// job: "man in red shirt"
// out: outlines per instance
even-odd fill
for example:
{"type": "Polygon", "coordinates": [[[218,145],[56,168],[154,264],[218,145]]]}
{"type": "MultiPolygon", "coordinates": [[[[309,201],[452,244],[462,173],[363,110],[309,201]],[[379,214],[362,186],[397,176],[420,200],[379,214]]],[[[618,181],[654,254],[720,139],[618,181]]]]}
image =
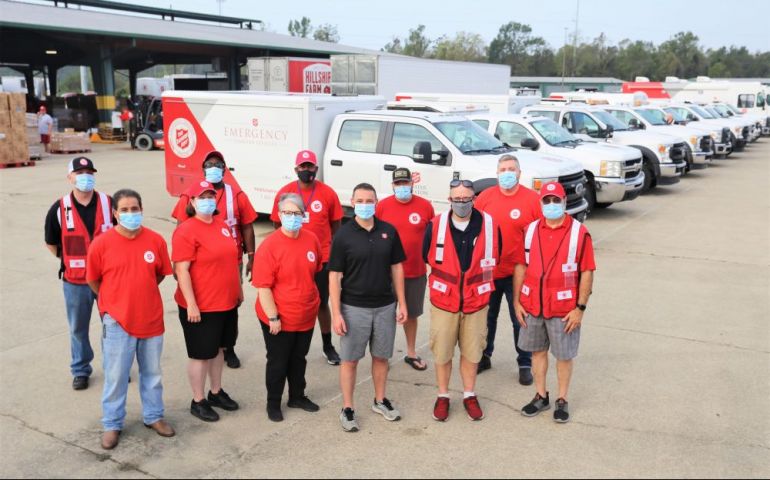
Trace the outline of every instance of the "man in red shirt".
{"type": "Polygon", "coordinates": [[[307,150],[299,151],[295,160],[295,171],[298,177],[298,181],[289,183],[280,189],[276,195],[271,215],[271,219],[276,229],[281,228],[281,223],[278,208],[279,199],[286,193],[296,193],[302,197],[305,208],[305,213],[303,219],[303,229],[313,233],[318,237],[321,247],[323,268],[315,275],[315,280],[320,296],[320,306],[317,313],[322,339],[323,354],[329,364],[335,366],[340,364],[340,357],[332,343],[331,328],[331,313],[329,307],[329,282],[328,263],[330,255],[332,237],[340,227],[343,212],[339,197],[333,189],[316,179],[318,168],[317,158],[314,152],[307,150]]]}
{"type": "MultiPolygon", "coordinates": [[[[244,251],[248,255],[248,259],[245,270],[247,275],[251,276],[255,249],[255,238],[253,223],[257,220],[258,216],[246,194],[236,186],[224,181],[224,175],[226,168],[224,157],[220,152],[214,151],[208,154],[202,164],[205,180],[213,185],[216,190],[217,216],[225,222],[230,229],[232,235],[240,249],[239,264],[243,270],[242,259],[244,251]]],[[[190,201],[190,196],[188,191],[181,195],[172,213],[172,217],[181,223],[189,218],[186,211],[190,201]]],[[[229,368],[239,368],[241,363],[233,348],[225,349],[225,360],[229,368]]]]}
{"type": "Polygon", "coordinates": [[[403,264],[405,292],[408,319],[404,326],[407,343],[407,353],[403,360],[415,369],[421,371],[427,369],[427,364],[416,354],[417,321],[423,310],[427,279],[426,275],[427,269],[422,256],[422,244],[427,226],[435,215],[431,202],[413,193],[413,180],[410,170],[406,168],[399,168],[393,171],[392,180],[394,195],[386,198],[377,204],[375,216],[393,225],[399,234],[406,254],[406,260],[403,264]]]}
{"type": "Polygon", "coordinates": [[[505,155],[499,158],[497,170],[498,186],[489,188],[482,192],[476,201],[476,208],[490,214],[500,227],[503,237],[503,247],[500,264],[496,268],[494,277],[495,288],[491,295],[487,321],[488,326],[487,345],[479,365],[479,373],[491,368],[491,357],[493,353],[498,319],[503,296],[505,295],[513,327],[514,345],[517,351],[517,361],[519,368],[519,383],[523,385],[531,385],[533,380],[531,370],[531,353],[518,348],[520,329],[513,308],[513,280],[514,264],[523,262],[523,245],[524,231],[529,224],[540,216],[540,207],[538,193],[518,183],[521,173],[518,160],[513,155],[505,155]]]}
{"type": "Polygon", "coordinates": [[[136,358],[139,370],[139,391],[142,403],[144,425],[164,437],[171,437],[176,433],[164,419],[163,391],[160,362],[163,343],[163,305],[158,285],[166,276],[172,273],[166,242],[159,234],[142,226],[142,204],[140,195],[133,190],[123,189],[114,194],[114,212],[118,225],[96,239],[88,251],[87,276],[88,285],[98,297],[98,306],[103,323],[102,343],[104,371],[104,387],[102,399],[104,431],[101,444],[104,449],[111,449],[117,446],[126,415],[125,407],[131,366],[136,358]]]}
{"type": "Polygon", "coordinates": [[[559,393],[553,418],[558,423],[569,422],[567,395],[573,367],[573,359],[577,356],[582,321],[592,289],[595,267],[594,254],[591,237],[585,226],[565,213],[566,195],[562,186],[554,181],[543,186],[540,193],[543,217],[529,225],[525,234],[525,260],[515,266],[514,308],[522,329],[518,344],[519,348],[533,353],[533,368],[537,393],[533,400],[522,408],[522,416],[534,416],[550,408],[549,395],[546,386],[549,348],[557,360],[557,372],[559,393]]]}

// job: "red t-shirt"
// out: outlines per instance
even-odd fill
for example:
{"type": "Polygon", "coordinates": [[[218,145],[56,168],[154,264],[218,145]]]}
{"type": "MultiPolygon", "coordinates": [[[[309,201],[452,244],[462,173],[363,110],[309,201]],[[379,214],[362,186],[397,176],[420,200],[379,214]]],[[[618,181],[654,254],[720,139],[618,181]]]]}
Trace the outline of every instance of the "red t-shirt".
{"type": "Polygon", "coordinates": [[[280,223],[278,208],[278,202],[281,196],[286,193],[298,193],[303,199],[307,215],[307,221],[303,225],[303,229],[314,233],[320,242],[322,254],[322,262],[325,263],[329,260],[332,238],[331,223],[343,219],[343,210],[336,192],[324,183],[316,180],[310,189],[301,189],[297,181],[289,183],[280,189],[276,195],[270,219],[274,222],[280,223]]]}
{"type": "Polygon", "coordinates": [[[485,190],[479,195],[474,204],[475,208],[490,214],[498,225],[502,234],[502,249],[500,263],[495,271],[495,279],[510,277],[513,273],[515,263],[524,264],[524,237],[527,225],[541,217],[541,208],[538,193],[520,184],[515,194],[507,196],[502,193],[499,187],[492,187],[485,190]]]}
{"type": "Polygon", "coordinates": [[[427,226],[436,215],[431,202],[414,194],[408,203],[402,203],[393,196],[387,197],[378,203],[376,209],[376,217],[394,226],[399,234],[406,256],[406,260],[403,264],[405,278],[415,278],[425,275],[427,271],[422,255],[423,240],[427,226]]]}
{"type": "MultiPolygon", "coordinates": [[[[201,312],[217,312],[228,311],[236,307],[240,291],[240,273],[238,263],[239,251],[228,228],[222,220],[215,218],[212,223],[208,224],[194,217],[177,226],[172,238],[172,262],[191,261],[190,272],[193,289],[197,305],[201,312]]],[[[187,309],[187,302],[178,286],[174,298],[180,306],[187,309]]]]}
{"type": "MultiPolygon", "coordinates": [[[[548,226],[545,219],[541,218],[538,226],[541,250],[541,254],[546,266],[556,254],[560,244],[569,244],[569,233],[573,220],[568,214],[565,220],[559,227],[553,228],[548,226]]],[[[596,270],[593,245],[590,234],[587,234],[582,248],[582,252],[577,252],[577,257],[579,260],[579,272],[596,270]]]]}
{"type": "MultiPolygon", "coordinates": [[[[245,192],[233,187],[234,207],[234,216],[237,222],[237,226],[238,244],[241,258],[243,254],[243,249],[240,226],[253,223],[257,220],[258,216],[245,192]]],[[[190,201],[190,197],[187,193],[183,193],[180,197],[171,214],[180,224],[190,218],[186,212],[186,208],[190,201]]],[[[216,191],[217,209],[218,214],[215,216],[223,221],[227,219],[227,204],[226,200],[225,189],[222,188],[216,191]]]]}
{"type": "MultiPolygon", "coordinates": [[[[268,236],[260,245],[255,255],[252,279],[254,287],[271,289],[282,325],[283,331],[305,331],[313,329],[320,300],[314,277],[323,267],[320,242],[313,233],[302,228],[297,238],[287,237],[280,228],[268,236]]],[[[258,299],[255,306],[258,318],[266,325],[270,322],[258,299]]]]}
{"type": "Polygon", "coordinates": [[[112,229],[97,237],[89,248],[87,262],[87,281],[101,281],[97,304],[100,314],[108,313],[130,335],[137,338],[149,338],[164,334],[163,305],[157,279],[172,274],[172,270],[166,242],[161,235],[143,226],[138,235],[133,238],[124,237],[116,229],[112,229]]]}

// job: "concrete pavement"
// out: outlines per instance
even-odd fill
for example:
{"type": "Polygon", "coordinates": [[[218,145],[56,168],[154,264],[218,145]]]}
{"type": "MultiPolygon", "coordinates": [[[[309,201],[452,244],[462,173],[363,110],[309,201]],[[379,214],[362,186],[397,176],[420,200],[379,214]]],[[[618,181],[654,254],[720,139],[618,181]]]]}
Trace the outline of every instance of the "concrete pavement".
{"type": "MultiPolygon", "coordinates": [[[[428,314],[421,321],[418,342],[422,356],[431,362],[428,372],[416,372],[403,363],[404,336],[399,332],[388,394],[405,416],[400,423],[388,423],[368,409],[373,393],[366,360],[360,364],[357,400],[361,433],[342,433],[338,421],[340,402],[336,368],[324,364],[317,333],[309,357],[307,394],[323,406],[317,415],[284,408],[285,423],[269,423],[265,415],[264,346],[253,309],[255,290],[246,287],[246,304],[242,307],[238,350],[244,368],[225,371],[224,388],[243,406],[239,412],[225,412],[217,424],[205,424],[187,413],[191,397],[185,373],[186,354],[173,296],[175,282],[168,278],[161,286],[166,308],[166,336],[163,356],[166,416],[178,431],[175,438],[163,439],[143,427],[134,367],[125,429],[119,447],[108,453],[99,448],[102,374],[99,316],[92,316],[91,339],[96,353],[91,388],[79,393],[70,389],[68,335],[60,282],[56,277],[58,262],[43,247],[43,218],[53,201],[67,191],[66,156],[49,157],[32,168],[0,170],[0,376],[4,388],[0,400],[0,459],[3,477],[573,477],[766,477],[770,475],[770,316],[770,139],[764,138],[744,151],[632,202],[597,211],[587,223],[596,244],[598,268],[569,399],[574,421],[566,425],[553,424],[550,413],[531,419],[520,416],[520,408],[534,396],[534,388],[517,385],[509,316],[502,312],[492,369],[481,376],[477,389],[487,418],[472,424],[462,411],[460,382],[455,378],[450,420],[443,425],[430,419],[436,391],[428,341],[428,314]]],[[[122,146],[97,146],[90,156],[98,167],[97,189],[110,193],[121,187],[137,188],[144,197],[146,225],[170,239],[174,226],[168,215],[175,201],[165,193],[162,152],[133,152],[122,146]]],[[[258,223],[258,239],[273,230],[267,221],[258,223]]],[[[551,370],[548,383],[554,391],[557,379],[551,370]]]]}

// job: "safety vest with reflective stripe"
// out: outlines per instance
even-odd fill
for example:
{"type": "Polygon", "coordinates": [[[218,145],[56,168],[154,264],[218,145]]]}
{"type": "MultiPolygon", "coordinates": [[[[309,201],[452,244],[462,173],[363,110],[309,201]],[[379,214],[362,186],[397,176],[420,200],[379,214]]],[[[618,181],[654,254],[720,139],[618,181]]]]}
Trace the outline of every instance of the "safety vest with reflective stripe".
{"type": "Polygon", "coordinates": [[[576,308],[578,298],[579,280],[579,260],[576,253],[581,252],[588,230],[578,221],[568,216],[564,220],[571,223],[553,258],[543,258],[539,228],[540,220],[532,222],[528,227],[525,238],[525,257],[527,264],[526,274],[520,293],[520,301],[525,310],[532,315],[546,318],[563,317],[576,308]]]}
{"type": "Polygon", "coordinates": [[[62,236],[61,240],[62,252],[62,259],[64,266],[64,273],[63,277],[67,282],[75,284],[86,284],[86,261],[88,249],[92,241],[100,235],[113,227],[111,216],[112,211],[110,198],[104,193],[94,192],[97,197],[97,210],[94,224],[93,240],[91,237],[78,213],[77,208],[73,207],[71,194],[66,195],[60,199],[60,214],[58,219],[61,227],[62,236]]]}
{"type": "MultiPolygon", "coordinates": [[[[235,214],[236,205],[235,200],[236,195],[241,192],[228,184],[224,184],[225,212],[224,222],[229,227],[232,236],[238,245],[240,243],[239,239],[240,235],[238,225],[238,220],[235,214]]],[[[190,198],[188,194],[184,194],[189,202],[190,198]]]]}
{"type": "Polygon", "coordinates": [[[483,212],[483,227],[475,243],[470,267],[466,272],[462,271],[460,263],[450,230],[449,221],[449,211],[434,217],[432,224],[432,242],[428,255],[428,260],[431,270],[428,283],[431,303],[436,307],[449,312],[473,313],[482,309],[488,305],[491,292],[494,290],[494,271],[499,257],[498,244],[499,246],[498,230],[491,216],[483,212]]]}

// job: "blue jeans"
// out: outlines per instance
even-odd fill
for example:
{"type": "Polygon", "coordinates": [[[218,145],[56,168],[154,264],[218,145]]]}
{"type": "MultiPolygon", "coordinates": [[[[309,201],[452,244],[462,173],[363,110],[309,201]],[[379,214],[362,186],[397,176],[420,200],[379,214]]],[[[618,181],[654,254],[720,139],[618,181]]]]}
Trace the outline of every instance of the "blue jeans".
{"type": "Polygon", "coordinates": [[[139,369],[139,389],[142,406],[144,423],[148,425],[156,422],[164,417],[164,407],[162,397],[163,391],[160,362],[163,344],[163,335],[144,339],[139,339],[128,334],[109,314],[105,313],[103,321],[102,348],[103,352],[104,384],[102,399],[103,416],[102,421],[105,431],[122,430],[126,413],[125,409],[130,369],[136,356],[139,369]]]}
{"type": "Polygon", "coordinates": [[[505,277],[494,281],[495,285],[495,290],[491,293],[487,321],[488,332],[487,337],[487,346],[483,354],[491,358],[494,350],[494,344],[497,327],[497,321],[502,301],[503,295],[505,296],[513,326],[514,345],[517,352],[517,362],[520,368],[531,368],[532,362],[532,353],[519,349],[518,344],[520,329],[520,325],[516,317],[512,302],[513,300],[513,277],[505,277]]]}
{"type": "Polygon", "coordinates": [[[93,371],[90,364],[94,357],[94,353],[89,340],[89,328],[93,305],[96,297],[88,285],[73,284],[63,281],[63,289],[70,333],[71,357],[71,373],[73,377],[82,376],[89,377],[93,371]]]}

